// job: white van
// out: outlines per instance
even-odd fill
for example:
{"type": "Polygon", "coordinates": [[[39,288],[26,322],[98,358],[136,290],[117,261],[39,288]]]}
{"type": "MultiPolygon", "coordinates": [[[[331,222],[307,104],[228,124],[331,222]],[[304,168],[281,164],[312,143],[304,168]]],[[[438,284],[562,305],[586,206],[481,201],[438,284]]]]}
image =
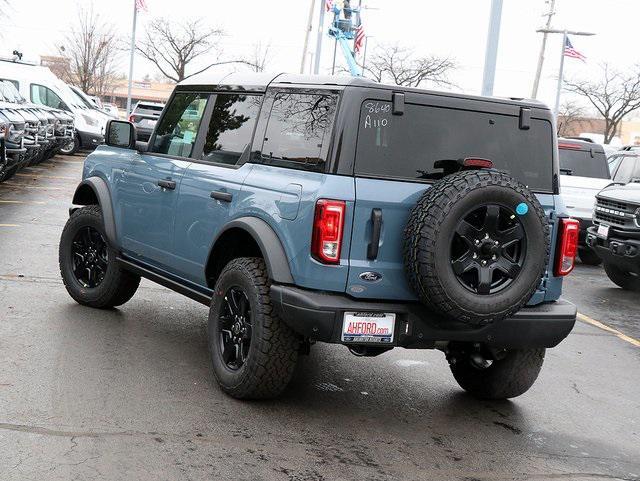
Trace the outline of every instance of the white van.
{"type": "Polygon", "coordinates": [[[108,117],[104,114],[87,106],[81,97],[76,94],[69,86],[57,77],[46,67],[26,63],[0,59],[0,79],[9,81],[14,84],[22,96],[34,103],[61,109],[69,112],[74,116],[76,132],[75,141],[73,148],[65,149],[65,154],[70,154],[81,148],[93,148],[103,143],[105,130],[108,117]]]}

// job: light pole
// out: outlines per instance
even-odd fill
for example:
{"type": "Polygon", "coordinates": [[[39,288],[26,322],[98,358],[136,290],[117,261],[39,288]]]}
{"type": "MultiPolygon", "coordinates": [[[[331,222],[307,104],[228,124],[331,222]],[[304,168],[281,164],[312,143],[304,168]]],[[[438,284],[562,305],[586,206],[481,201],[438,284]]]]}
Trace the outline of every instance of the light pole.
{"type": "Polygon", "coordinates": [[[498,48],[503,0],[492,0],[490,14],[489,28],[488,30],[482,86],[482,95],[489,96],[493,94],[497,57],[497,52],[498,48]]]}
{"type": "Polygon", "coordinates": [[[551,34],[563,34],[560,55],[560,64],[557,85],[556,97],[554,111],[557,120],[558,112],[559,114],[560,99],[563,82],[564,67],[565,49],[568,35],[581,36],[592,36],[596,34],[591,32],[562,30],[556,29],[545,29],[536,30],[540,33],[551,34]]]}

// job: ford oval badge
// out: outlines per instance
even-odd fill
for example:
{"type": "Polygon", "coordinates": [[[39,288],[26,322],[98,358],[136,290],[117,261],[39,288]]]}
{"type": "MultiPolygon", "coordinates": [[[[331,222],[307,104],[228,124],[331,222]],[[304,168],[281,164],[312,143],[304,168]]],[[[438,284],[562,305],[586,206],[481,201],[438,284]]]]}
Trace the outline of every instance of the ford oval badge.
{"type": "Polygon", "coordinates": [[[368,282],[376,282],[381,280],[382,279],[382,275],[380,273],[368,271],[360,274],[359,277],[362,280],[368,282]]]}

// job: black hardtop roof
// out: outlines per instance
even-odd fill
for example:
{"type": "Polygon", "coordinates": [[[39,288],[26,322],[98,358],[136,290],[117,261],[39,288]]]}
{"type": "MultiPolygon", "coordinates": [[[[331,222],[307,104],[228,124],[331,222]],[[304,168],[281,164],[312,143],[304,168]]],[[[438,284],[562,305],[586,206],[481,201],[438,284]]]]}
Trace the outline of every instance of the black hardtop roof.
{"type": "Polygon", "coordinates": [[[517,98],[487,97],[458,93],[437,91],[413,87],[407,87],[380,83],[361,77],[321,75],[312,75],[281,73],[248,73],[238,72],[227,74],[222,74],[211,72],[204,72],[188,78],[178,84],[178,89],[209,88],[228,90],[265,91],[268,87],[289,85],[322,89],[367,88],[382,89],[397,92],[407,92],[420,93],[460,99],[478,100],[511,105],[515,105],[548,110],[546,105],[536,100],[517,98]]]}

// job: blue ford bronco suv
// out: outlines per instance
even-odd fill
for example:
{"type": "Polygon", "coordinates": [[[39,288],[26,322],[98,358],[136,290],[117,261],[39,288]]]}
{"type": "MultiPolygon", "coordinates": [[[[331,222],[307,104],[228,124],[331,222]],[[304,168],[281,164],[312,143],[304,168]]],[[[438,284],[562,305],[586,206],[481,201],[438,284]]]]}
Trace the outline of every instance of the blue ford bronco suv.
{"type": "Polygon", "coordinates": [[[394,348],[442,350],[460,387],[478,397],[494,399],[516,397],[529,389],[540,372],[546,348],[554,347],[569,334],[576,320],[576,306],[560,299],[563,276],[572,270],[578,242],[578,222],[566,217],[558,192],[558,153],[552,114],[543,104],[512,99],[485,98],[383,85],[359,78],[261,74],[216,76],[205,72],[181,82],[171,96],[148,143],[137,142],[135,128],[128,122],[112,120],[107,129],[106,144],[87,157],[59,249],[61,274],[69,294],[80,304],[102,309],[122,305],[134,295],[142,276],[209,306],[208,342],[215,376],[224,391],[237,398],[275,397],[289,384],[298,358],[317,341],[342,344],[357,356],[376,356],[394,348]]]}

